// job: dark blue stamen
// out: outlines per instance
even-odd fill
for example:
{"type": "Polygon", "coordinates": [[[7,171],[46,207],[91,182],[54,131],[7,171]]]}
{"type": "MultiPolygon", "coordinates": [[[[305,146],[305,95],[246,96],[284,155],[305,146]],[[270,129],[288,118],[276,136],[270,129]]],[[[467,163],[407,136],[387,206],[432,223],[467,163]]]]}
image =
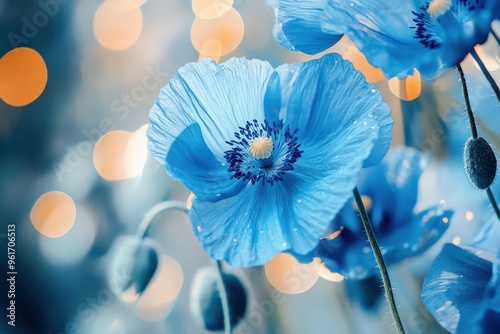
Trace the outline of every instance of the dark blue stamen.
{"type": "Polygon", "coordinates": [[[415,33],[414,38],[419,39],[419,42],[425,46],[426,48],[433,49],[441,46],[440,38],[436,31],[440,22],[439,19],[430,16],[427,10],[429,7],[429,1],[424,6],[420,7],[420,12],[411,11],[417,17],[412,20],[416,23],[416,27],[409,27],[413,29],[416,29],[415,33]]]}
{"type": "Polygon", "coordinates": [[[244,127],[239,127],[239,131],[234,133],[236,140],[226,141],[227,144],[231,146],[230,150],[224,152],[224,157],[229,164],[228,171],[234,174],[230,177],[240,179],[246,182],[250,181],[253,184],[262,180],[262,184],[269,183],[272,185],[278,181],[282,181],[286,171],[293,170],[293,165],[301,156],[303,151],[299,150],[300,146],[297,141],[299,139],[295,136],[298,130],[290,131],[289,127],[284,128],[283,121],[274,122],[270,124],[266,121],[259,123],[256,119],[251,122],[247,122],[244,127]],[[268,136],[273,142],[274,148],[269,158],[259,159],[253,157],[249,149],[250,145],[253,140],[263,136],[268,136]]]}
{"type": "MultiPolygon", "coordinates": [[[[416,26],[409,27],[415,30],[414,38],[418,39],[420,43],[429,49],[434,49],[439,47],[443,44],[444,29],[439,18],[431,16],[427,11],[429,7],[429,1],[416,12],[412,11],[415,17],[413,20],[416,24],[416,26]]],[[[455,0],[450,8],[450,12],[459,22],[468,20],[470,13],[480,7],[484,7],[484,4],[479,0],[455,0]]]]}

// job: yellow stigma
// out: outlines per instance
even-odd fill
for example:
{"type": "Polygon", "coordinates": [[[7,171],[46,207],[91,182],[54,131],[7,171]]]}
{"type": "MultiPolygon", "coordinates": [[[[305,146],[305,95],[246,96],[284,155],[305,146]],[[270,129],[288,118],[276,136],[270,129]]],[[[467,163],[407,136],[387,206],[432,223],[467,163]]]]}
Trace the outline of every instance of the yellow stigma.
{"type": "Polygon", "coordinates": [[[252,140],[252,141],[249,148],[250,152],[254,158],[261,159],[269,158],[273,150],[273,143],[271,139],[268,137],[262,136],[252,140]]]}
{"type": "Polygon", "coordinates": [[[437,17],[442,14],[446,12],[452,5],[452,0],[435,0],[431,1],[427,10],[428,14],[433,17],[437,17]]]}

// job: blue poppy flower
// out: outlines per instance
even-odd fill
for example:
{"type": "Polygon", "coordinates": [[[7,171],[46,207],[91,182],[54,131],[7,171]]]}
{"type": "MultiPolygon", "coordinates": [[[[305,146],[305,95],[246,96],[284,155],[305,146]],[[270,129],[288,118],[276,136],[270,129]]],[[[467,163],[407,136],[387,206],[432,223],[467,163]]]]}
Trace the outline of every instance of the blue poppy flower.
{"type": "MultiPolygon", "coordinates": [[[[331,45],[330,37],[334,39],[345,33],[365,55],[371,64],[382,69],[390,77],[405,77],[413,73],[414,69],[418,69],[424,79],[431,80],[446,70],[459,64],[475,45],[486,42],[492,22],[500,13],[500,2],[495,0],[416,0],[408,1],[392,0],[384,1],[362,0],[353,0],[305,1],[310,5],[306,10],[298,6],[303,1],[291,0],[281,0],[279,6],[279,15],[284,33],[290,42],[294,44],[293,38],[306,38],[311,30],[316,45],[323,44],[323,50],[331,45]],[[316,19],[316,24],[310,27],[301,21],[309,22],[316,19]],[[315,34],[319,24],[323,35],[315,34]],[[302,21],[295,18],[301,17],[302,21]]],[[[314,52],[314,48],[308,48],[304,52],[314,52]]]]}
{"type": "Polygon", "coordinates": [[[452,333],[498,333],[498,325],[500,318],[500,261],[499,254],[492,253],[475,247],[458,246],[451,244],[445,244],[441,253],[434,262],[429,273],[425,279],[422,291],[422,299],[429,312],[435,317],[439,324],[452,333]]]}
{"type": "MultiPolygon", "coordinates": [[[[422,253],[435,243],[447,229],[452,211],[443,209],[442,205],[437,205],[414,215],[413,210],[417,200],[418,188],[418,183],[423,167],[423,158],[416,150],[408,148],[400,148],[389,153],[380,165],[363,170],[359,178],[358,187],[361,194],[380,246],[386,263],[393,264],[408,258],[422,253]]],[[[332,223],[332,232],[329,236],[321,238],[317,247],[311,252],[306,255],[294,254],[300,262],[309,262],[317,256],[331,272],[337,272],[349,278],[362,279],[377,274],[378,270],[375,266],[375,258],[368,242],[353,199],[350,199],[344,206],[332,223]]]]}
{"type": "Polygon", "coordinates": [[[325,232],[331,220],[351,195],[359,171],[362,167],[377,163],[383,158],[390,144],[392,121],[389,108],[374,85],[366,83],[362,75],[338,55],[333,54],[304,64],[283,65],[274,70],[269,63],[260,60],[232,59],[220,65],[209,59],[183,66],[162,90],[150,113],[149,141],[148,146],[154,157],[165,164],[168,174],[184,183],[195,195],[189,216],[195,235],[212,258],[225,261],[234,266],[250,266],[264,264],[273,256],[285,250],[292,250],[303,253],[310,251],[325,232]]]}
{"type": "Polygon", "coordinates": [[[333,35],[322,31],[321,24],[321,18],[323,10],[326,6],[328,0],[303,0],[299,1],[281,0],[268,0],[268,6],[273,10],[275,18],[275,24],[273,30],[273,34],[277,42],[283,47],[292,51],[300,51],[310,54],[315,54],[323,51],[332,46],[342,38],[343,34],[333,35]]]}

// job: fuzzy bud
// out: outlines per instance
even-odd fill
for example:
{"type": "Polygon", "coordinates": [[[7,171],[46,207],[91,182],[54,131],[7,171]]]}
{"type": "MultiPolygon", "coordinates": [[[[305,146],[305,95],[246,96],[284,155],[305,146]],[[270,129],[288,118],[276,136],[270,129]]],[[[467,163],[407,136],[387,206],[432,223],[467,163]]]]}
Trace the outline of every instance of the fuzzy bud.
{"type": "MultiPolygon", "coordinates": [[[[203,325],[206,330],[211,331],[224,331],[224,315],[218,287],[219,272],[214,268],[208,267],[200,270],[195,275],[191,289],[191,311],[195,319],[203,325]]],[[[231,326],[234,326],[243,318],[247,307],[247,297],[245,289],[239,279],[235,276],[231,274],[223,274],[223,278],[229,305],[231,326]]]]}
{"type": "Polygon", "coordinates": [[[158,267],[159,260],[158,253],[155,241],[149,238],[143,239],[136,237],[127,237],[120,240],[111,268],[111,282],[113,290],[118,294],[122,293],[131,288],[133,288],[137,294],[141,294],[146,288],[151,281],[158,267]]]}
{"type": "Polygon", "coordinates": [[[493,150],[487,141],[482,136],[475,139],[471,137],[468,140],[465,145],[464,158],[465,169],[468,177],[472,184],[479,189],[487,189],[493,182],[495,178],[497,169],[497,161],[493,150]]]}

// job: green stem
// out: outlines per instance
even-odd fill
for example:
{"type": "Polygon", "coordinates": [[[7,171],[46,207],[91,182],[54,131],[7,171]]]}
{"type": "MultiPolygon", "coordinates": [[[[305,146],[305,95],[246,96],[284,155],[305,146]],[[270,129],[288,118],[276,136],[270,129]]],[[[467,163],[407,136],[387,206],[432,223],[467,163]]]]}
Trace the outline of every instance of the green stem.
{"type": "Polygon", "coordinates": [[[468,90],[465,78],[464,73],[460,65],[459,64],[456,68],[460,76],[464,97],[466,105],[466,108],[470,123],[471,133],[472,131],[472,136],[474,139],[478,138],[477,129],[474,116],[473,113],[470,103],[469,97],[468,90]]]}
{"type": "Polygon", "coordinates": [[[396,329],[399,334],[404,334],[405,332],[404,328],[400,319],[396,304],[390,279],[385,263],[372,226],[365,208],[359,191],[356,186],[353,191],[354,196],[363,224],[366,233],[372,249],[374,253],[376,261],[380,271],[386,296],[390,309],[391,314],[395,324],[396,329]]]}
{"type": "Polygon", "coordinates": [[[470,53],[479,66],[483,74],[489,82],[497,97],[498,101],[500,101],[500,89],[482,61],[477,53],[474,48],[473,48],[470,53]]]}
{"type": "MultiPolygon", "coordinates": [[[[470,104],[468,91],[465,77],[462,69],[460,65],[457,65],[457,71],[459,72],[460,78],[462,85],[467,112],[470,122],[471,132],[474,139],[478,138],[477,128],[476,125],[475,120],[472,109],[470,104]]],[[[490,188],[487,188],[486,190],[489,200],[492,205],[495,212],[500,221],[500,210],[497,203],[495,198],[490,188]]]]}
{"type": "Polygon", "coordinates": [[[496,33],[492,27],[490,31],[493,36],[497,42],[497,44],[499,44],[500,46],[500,39],[498,35],[496,33]]]}
{"type": "Polygon", "coordinates": [[[494,196],[490,188],[488,188],[486,189],[488,196],[488,197],[498,218],[500,221],[500,210],[498,206],[494,196]]]}
{"type": "Polygon", "coordinates": [[[223,278],[223,274],[222,261],[216,260],[216,267],[218,271],[218,284],[217,284],[221,301],[224,318],[224,334],[232,334],[232,331],[230,315],[230,308],[225,284],[223,278]]]}
{"type": "Polygon", "coordinates": [[[189,210],[183,202],[172,200],[169,201],[161,202],[152,207],[146,214],[140,223],[137,232],[137,237],[144,238],[147,234],[150,227],[157,217],[164,212],[172,210],[177,210],[182,211],[188,215],[189,210]]]}

